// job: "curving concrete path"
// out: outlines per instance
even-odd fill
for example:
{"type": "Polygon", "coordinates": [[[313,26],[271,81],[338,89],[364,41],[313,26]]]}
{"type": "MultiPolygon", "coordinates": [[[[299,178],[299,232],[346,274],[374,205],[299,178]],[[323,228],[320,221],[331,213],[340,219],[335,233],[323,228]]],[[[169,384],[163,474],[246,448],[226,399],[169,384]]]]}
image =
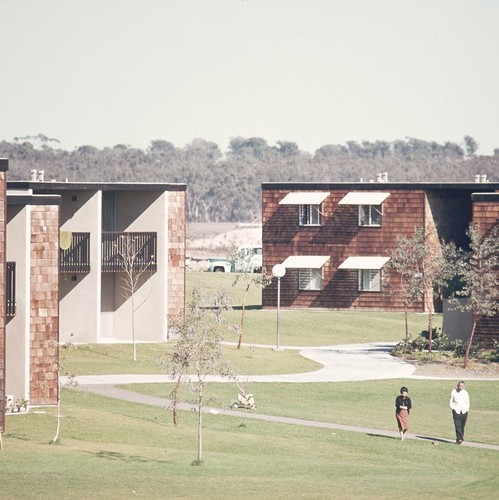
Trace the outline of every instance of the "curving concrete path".
{"type": "Polygon", "coordinates": [[[354,381],[406,378],[412,375],[415,371],[415,367],[390,355],[395,344],[389,343],[371,343],[369,344],[358,344],[311,348],[291,348],[300,350],[301,355],[323,365],[321,369],[314,372],[268,376],[263,375],[251,377],[252,382],[329,382],[354,381]]]}
{"type": "MultiPolygon", "coordinates": [[[[285,347],[284,349],[300,350],[300,354],[323,365],[323,367],[313,372],[290,374],[244,377],[244,382],[288,382],[292,383],[357,381],[405,378],[431,378],[413,376],[416,367],[389,355],[395,343],[371,343],[321,347],[285,347]]],[[[117,387],[121,384],[171,382],[169,375],[128,375],[98,375],[77,377],[79,389],[101,395],[132,402],[167,408],[172,404],[170,400],[141,394],[117,387]]],[[[258,414],[252,411],[221,409],[205,407],[202,412],[217,413],[240,417],[243,411],[246,418],[293,424],[359,432],[369,435],[398,439],[398,432],[294,418],[258,414]]],[[[452,444],[452,440],[429,436],[408,434],[407,438],[427,441],[433,444],[445,443],[452,444]]],[[[499,451],[499,446],[482,443],[464,442],[463,446],[487,449],[499,451]]],[[[181,402],[178,409],[193,410],[195,406],[181,402]]],[[[218,377],[210,377],[208,381],[231,381],[218,377]]],[[[259,345],[254,347],[271,348],[273,347],[259,345]]]]}
{"type": "MultiPolygon", "coordinates": [[[[390,355],[395,343],[370,343],[320,347],[305,347],[287,346],[281,350],[299,350],[301,355],[323,365],[323,367],[313,372],[273,375],[259,375],[244,377],[244,381],[259,382],[293,382],[297,383],[316,382],[334,382],[408,378],[414,373],[415,367],[390,355]]],[[[168,375],[141,375],[130,374],[126,375],[93,375],[76,377],[79,385],[143,383],[154,383],[172,381],[168,375]]],[[[207,378],[208,381],[227,381],[216,376],[207,378]]],[[[257,345],[258,348],[273,348],[268,345],[257,345]]]]}

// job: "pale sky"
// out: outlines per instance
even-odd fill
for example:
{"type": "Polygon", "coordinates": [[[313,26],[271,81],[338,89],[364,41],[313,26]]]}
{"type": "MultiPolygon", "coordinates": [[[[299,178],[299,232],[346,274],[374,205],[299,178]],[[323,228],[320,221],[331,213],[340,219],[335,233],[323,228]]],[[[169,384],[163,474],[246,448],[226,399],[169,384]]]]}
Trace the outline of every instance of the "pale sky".
{"type": "Polygon", "coordinates": [[[92,145],[100,148],[120,144],[146,148],[152,140],[164,139],[181,148],[197,137],[216,142],[224,152],[232,137],[262,137],[271,145],[280,140],[296,142],[301,149],[311,153],[325,144],[343,144],[349,140],[389,140],[412,138],[463,143],[463,135],[473,136],[484,155],[499,147],[499,0],[0,0],[0,140],[41,133],[60,140],[62,147],[70,150],[81,145],[92,145]]]}

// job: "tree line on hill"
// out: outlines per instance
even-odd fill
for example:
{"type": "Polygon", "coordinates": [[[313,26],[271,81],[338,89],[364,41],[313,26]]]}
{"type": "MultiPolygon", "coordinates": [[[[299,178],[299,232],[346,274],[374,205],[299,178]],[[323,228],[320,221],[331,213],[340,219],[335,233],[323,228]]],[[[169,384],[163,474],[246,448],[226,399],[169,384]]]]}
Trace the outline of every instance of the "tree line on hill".
{"type": "Polygon", "coordinates": [[[28,180],[33,169],[45,171],[45,180],[80,182],[142,182],[187,183],[188,205],[187,218],[189,222],[255,222],[261,218],[261,193],[260,186],[262,182],[353,182],[375,180],[377,173],[387,172],[389,182],[474,182],[476,174],[487,175],[492,182],[499,171],[499,148],[490,156],[477,155],[478,144],[471,136],[465,136],[462,145],[450,142],[443,144],[411,138],[403,140],[364,142],[349,141],[345,144],[331,144],[322,146],[312,154],[302,151],[295,142],[280,141],[270,146],[265,139],[236,137],[231,140],[226,152],[222,152],[216,143],[197,138],[180,149],[167,140],[153,140],[145,150],[121,144],[101,149],[86,144],[70,152],[58,147],[59,141],[40,134],[35,137],[14,138],[12,142],[0,141],[0,157],[9,158],[9,180],[28,180]]]}

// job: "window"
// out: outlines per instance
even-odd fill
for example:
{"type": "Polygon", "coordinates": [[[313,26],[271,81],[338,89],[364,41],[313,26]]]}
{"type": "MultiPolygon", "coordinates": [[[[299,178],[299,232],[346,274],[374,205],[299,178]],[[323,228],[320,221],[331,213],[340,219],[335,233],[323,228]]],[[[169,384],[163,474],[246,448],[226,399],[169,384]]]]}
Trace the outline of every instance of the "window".
{"type": "Polygon", "coordinates": [[[358,222],[359,226],[373,226],[377,227],[381,226],[382,214],[382,205],[359,205],[359,217],[358,222]]]}
{"type": "Polygon", "coordinates": [[[381,291],[381,269],[359,269],[358,272],[358,287],[359,291],[381,291]]]}
{"type": "Polygon", "coordinates": [[[301,226],[322,225],[322,218],[321,205],[299,205],[299,225],[301,226]]]}
{"type": "Polygon", "coordinates": [[[323,278],[322,277],[322,270],[318,268],[308,268],[304,269],[299,269],[299,290],[321,290],[323,278]]]}
{"type": "Polygon", "coordinates": [[[102,195],[102,231],[116,231],[116,192],[105,191],[102,195]]]}
{"type": "Polygon", "coordinates": [[[12,317],[16,315],[16,262],[6,262],[6,317],[12,317]]]}

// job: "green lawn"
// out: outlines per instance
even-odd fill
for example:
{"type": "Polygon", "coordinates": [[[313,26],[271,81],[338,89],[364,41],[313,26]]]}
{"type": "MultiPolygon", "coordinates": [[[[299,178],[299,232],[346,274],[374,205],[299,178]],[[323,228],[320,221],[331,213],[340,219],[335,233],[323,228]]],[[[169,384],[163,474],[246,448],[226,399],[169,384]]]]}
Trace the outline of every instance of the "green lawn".
{"type": "MultiPolygon", "coordinates": [[[[288,310],[280,313],[280,346],[321,346],[383,341],[396,342],[403,338],[403,315],[394,313],[370,312],[364,313],[329,311],[288,310]]],[[[223,349],[227,360],[233,364],[243,373],[255,374],[260,373],[267,374],[288,373],[312,371],[318,368],[317,364],[301,357],[297,351],[284,351],[277,356],[269,349],[251,348],[256,344],[276,346],[275,311],[261,310],[247,310],[244,326],[243,342],[249,344],[240,350],[227,346],[223,349]]],[[[162,355],[173,348],[174,341],[161,344],[137,344],[137,362],[132,361],[132,346],[128,344],[110,345],[89,345],[75,346],[67,363],[68,372],[79,374],[152,373],[160,373],[165,372],[158,362],[162,355]]],[[[237,337],[231,326],[240,322],[240,311],[231,311],[226,313],[225,332],[224,337],[227,342],[237,342],[237,337]]],[[[423,329],[427,319],[425,315],[413,314],[410,318],[411,324],[419,326],[419,332],[423,329]]],[[[441,321],[441,316],[436,316],[435,323],[441,321]]]]}
{"type": "Polygon", "coordinates": [[[424,441],[404,441],[378,436],[248,420],[244,427],[241,419],[220,415],[206,415],[204,429],[204,466],[198,467],[190,465],[196,457],[196,415],[191,412],[182,413],[180,427],[172,427],[170,413],[163,409],[122,402],[66,389],[63,393],[62,441],[60,445],[48,445],[55,429],[54,409],[7,417],[8,430],[4,437],[4,450],[0,453],[1,499],[43,499],[62,498],[72,499],[161,498],[219,499],[238,498],[306,498],[315,499],[400,498],[400,483],[404,498],[494,498],[499,487],[499,452],[442,444],[436,446],[424,441]]]}
{"type": "MultiPolygon", "coordinates": [[[[280,312],[280,346],[303,346],[333,345],[364,342],[387,341],[399,341],[405,337],[403,313],[308,310],[287,309],[283,308],[280,312]]],[[[226,340],[237,340],[236,335],[231,327],[240,323],[244,288],[241,282],[233,286],[234,274],[198,272],[188,272],[186,280],[186,294],[189,299],[194,287],[202,287],[209,297],[220,288],[227,290],[233,297],[234,310],[226,314],[226,340]]],[[[276,324],[277,314],[275,309],[261,309],[261,288],[251,285],[245,304],[247,309],[245,314],[243,342],[276,345],[276,324]]],[[[428,316],[424,314],[409,314],[409,331],[415,337],[428,326],[428,316]]],[[[442,327],[442,315],[438,314],[433,317],[433,327],[442,327]]]]}
{"type": "MultiPolygon", "coordinates": [[[[383,341],[398,342],[404,337],[404,317],[402,313],[363,312],[282,309],[280,313],[280,346],[318,346],[383,341]]],[[[318,365],[299,356],[298,352],[285,351],[277,357],[270,350],[250,349],[253,344],[277,345],[276,310],[261,309],[261,288],[252,285],[248,292],[243,330],[243,342],[249,345],[238,351],[228,346],[224,348],[224,357],[234,365],[239,373],[255,374],[260,373],[272,374],[305,372],[317,369],[318,365]]],[[[132,345],[95,345],[77,346],[67,364],[68,371],[75,374],[165,373],[157,361],[165,353],[172,349],[173,341],[162,344],[138,344],[138,362],[132,362],[132,345]]],[[[194,287],[202,287],[208,296],[223,287],[233,295],[233,310],[225,313],[224,337],[227,342],[237,342],[238,336],[233,328],[241,322],[241,307],[244,288],[241,282],[232,287],[235,275],[222,273],[188,272],[186,280],[188,300],[194,287]]],[[[411,331],[415,335],[426,328],[428,319],[426,314],[411,314],[409,320],[411,331]]],[[[442,315],[434,315],[434,324],[441,327],[442,315]]]]}
{"type": "MultiPolygon", "coordinates": [[[[56,428],[55,408],[32,409],[28,414],[9,414],[0,457],[0,499],[172,498],[207,499],[258,498],[286,499],[431,498],[494,498],[498,490],[499,452],[445,444],[432,445],[430,441],[400,440],[380,436],[245,419],[243,411],[239,417],[205,414],[203,430],[204,466],[191,466],[197,455],[197,414],[181,411],[179,428],[171,424],[171,413],[163,408],[134,404],[63,388],[61,444],[49,445],[56,428]]],[[[299,384],[251,384],[245,388],[256,396],[257,412],[395,431],[394,400],[402,384],[408,385],[413,403],[410,432],[453,439],[453,427],[447,403],[454,381],[395,380],[367,382],[299,384]]],[[[281,345],[317,346],[372,341],[399,341],[403,336],[403,314],[285,310],[281,312],[281,345]]],[[[138,344],[138,361],[133,363],[131,345],[91,345],[72,348],[64,367],[77,375],[119,373],[166,373],[157,360],[174,346],[173,341],[162,344],[138,344]]],[[[240,350],[224,345],[224,359],[231,362],[239,375],[302,372],[318,369],[318,365],[289,350],[282,352],[245,346],[240,350]]],[[[499,421],[498,382],[468,381],[472,407],[465,439],[499,445],[499,421]]],[[[275,311],[260,310],[259,293],[250,293],[243,340],[251,344],[273,344],[275,340],[275,311]]],[[[232,276],[215,273],[188,273],[188,289],[198,284],[214,292],[221,284],[230,288],[232,276]]],[[[238,393],[234,383],[208,384],[207,391],[215,397],[213,405],[229,404],[238,393]]],[[[172,385],[134,385],[133,390],[168,398],[172,385]]],[[[236,340],[229,326],[240,321],[240,309],[227,314],[226,340],[236,340]]],[[[410,315],[411,332],[419,332],[426,326],[426,315],[410,315]]],[[[186,401],[193,396],[186,391],[183,396],[186,401]]]]}
{"type": "MultiPolygon", "coordinates": [[[[394,413],[394,402],[401,386],[406,385],[409,389],[413,407],[411,411],[411,433],[421,435],[455,439],[451,414],[448,404],[450,393],[456,383],[452,380],[418,380],[408,379],[352,382],[316,383],[254,383],[245,386],[246,393],[254,393],[258,413],[298,418],[387,430],[397,430],[394,413]]],[[[466,430],[466,439],[470,441],[499,445],[499,398],[490,396],[499,394],[499,381],[485,381],[469,380],[467,386],[472,402],[472,406],[466,430]]],[[[216,407],[229,406],[237,395],[237,388],[234,383],[209,384],[207,390],[215,398],[209,405],[216,407]]],[[[124,388],[143,393],[168,398],[174,385],[168,384],[130,384],[124,388]]],[[[182,400],[194,403],[194,397],[186,388],[182,395],[182,400]]]]}
{"type": "MultiPolygon", "coordinates": [[[[132,346],[127,344],[99,345],[92,344],[73,347],[70,353],[70,357],[65,364],[68,372],[78,375],[111,374],[163,374],[168,373],[161,361],[163,355],[172,351],[175,341],[161,344],[137,344],[137,362],[132,361],[132,346]]],[[[322,365],[300,356],[298,351],[288,350],[276,353],[271,348],[264,349],[244,346],[238,351],[234,345],[223,346],[223,360],[230,363],[236,373],[241,374],[252,374],[263,373],[268,374],[291,373],[300,373],[318,370],[322,365]]]]}

